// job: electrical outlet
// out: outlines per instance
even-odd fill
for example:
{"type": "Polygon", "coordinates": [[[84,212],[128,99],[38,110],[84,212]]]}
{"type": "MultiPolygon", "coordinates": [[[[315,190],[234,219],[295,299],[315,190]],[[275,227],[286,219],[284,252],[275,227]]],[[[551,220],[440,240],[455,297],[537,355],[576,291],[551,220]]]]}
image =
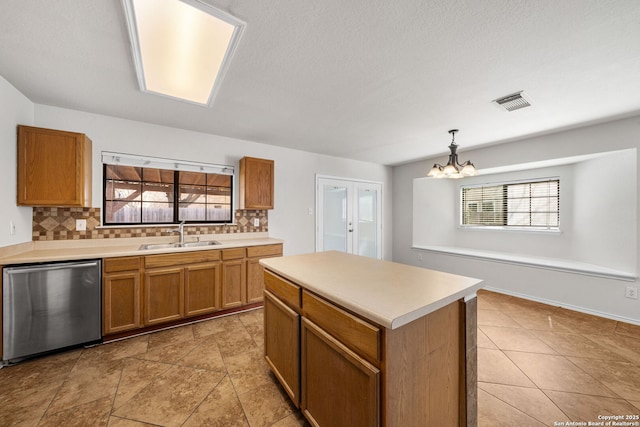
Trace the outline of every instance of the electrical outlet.
{"type": "Polygon", "coordinates": [[[10,236],[15,236],[16,234],[16,227],[13,221],[10,221],[10,236]]]}
{"type": "Polygon", "coordinates": [[[86,231],[86,219],[76,219],[76,231],[86,231]]]}
{"type": "Polygon", "coordinates": [[[254,218],[253,223],[254,227],[259,227],[260,223],[259,218],[254,218]]]}
{"type": "Polygon", "coordinates": [[[417,259],[421,261],[423,260],[423,255],[420,251],[417,255],[417,259]]]}
{"type": "Polygon", "coordinates": [[[638,289],[637,287],[627,286],[626,289],[625,297],[627,298],[634,299],[638,299],[638,289]]]}

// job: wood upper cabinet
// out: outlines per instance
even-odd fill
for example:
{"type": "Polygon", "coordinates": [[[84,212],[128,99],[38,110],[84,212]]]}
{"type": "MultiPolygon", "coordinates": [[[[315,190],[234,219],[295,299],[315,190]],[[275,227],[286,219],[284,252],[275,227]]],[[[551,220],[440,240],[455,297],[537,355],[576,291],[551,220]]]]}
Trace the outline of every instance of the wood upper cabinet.
{"type": "Polygon", "coordinates": [[[25,126],[18,126],[18,181],[17,204],[31,206],[64,206],[87,207],[91,206],[92,150],[92,141],[84,134],[25,126]]]}
{"type": "Polygon", "coordinates": [[[142,327],[141,306],[140,266],[141,262],[140,257],[106,258],[103,263],[103,335],[127,331],[142,327]]]}
{"type": "Polygon", "coordinates": [[[245,157],[240,160],[239,177],[239,181],[240,209],[274,209],[274,160],[269,160],[249,157],[245,157]]]}

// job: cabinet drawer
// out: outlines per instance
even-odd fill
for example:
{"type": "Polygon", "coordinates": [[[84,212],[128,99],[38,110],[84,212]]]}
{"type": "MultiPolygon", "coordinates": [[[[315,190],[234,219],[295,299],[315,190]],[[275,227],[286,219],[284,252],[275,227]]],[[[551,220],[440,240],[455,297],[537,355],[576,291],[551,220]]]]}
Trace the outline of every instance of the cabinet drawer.
{"type": "Polygon", "coordinates": [[[301,305],[301,288],[298,286],[278,276],[267,270],[264,271],[264,279],[265,289],[271,292],[290,306],[299,309],[301,305]]]}
{"type": "Polygon", "coordinates": [[[259,257],[277,255],[282,255],[282,244],[275,244],[273,245],[269,245],[249,247],[247,249],[247,257],[259,257]]]}
{"type": "Polygon", "coordinates": [[[220,258],[220,250],[211,250],[209,251],[199,251],[174,253],[155,255],[150,255],[145,257],[145,268],[167,267],[168,266],[189,264],[209,262],[218,261],[220,258]]]}
{"type": "Polygon", "coordinates": [[[302,300],[303,314],[357,353],[372,363],[377,364],[381,361],[380,350],[380,346],[381,332],[379,328],[345,311],[330,303],[325,301],[306,291],[303,291],[302,300]]]}
{"type": "Polygon", "coordinates": [[[141,265],[141,257],[122,257],[120,258],[107,258],[103,260],[103,268],[105,273],[125,271],[139,270],[141,265]]]}
{"type": "Polygon", "coordinates": [[[244,247],[242,248],[226,249],[222,250],[222,259],[225,260],[237,259],[244,258],[245,256],[245,249],[244,247]]]}

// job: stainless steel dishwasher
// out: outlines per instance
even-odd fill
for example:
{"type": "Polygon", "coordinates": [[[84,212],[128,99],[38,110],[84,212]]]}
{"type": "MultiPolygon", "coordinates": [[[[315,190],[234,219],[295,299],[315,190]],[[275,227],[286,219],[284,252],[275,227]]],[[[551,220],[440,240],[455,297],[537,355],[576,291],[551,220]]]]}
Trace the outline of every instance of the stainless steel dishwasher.
{"type": "Polygon", "coordinates": [[[71,262],[7,267],[3,268],[3,359],[6,363],[13,362],[25,357],[79,344],[92,343],[101,340],[101,260],[71,262]]]}

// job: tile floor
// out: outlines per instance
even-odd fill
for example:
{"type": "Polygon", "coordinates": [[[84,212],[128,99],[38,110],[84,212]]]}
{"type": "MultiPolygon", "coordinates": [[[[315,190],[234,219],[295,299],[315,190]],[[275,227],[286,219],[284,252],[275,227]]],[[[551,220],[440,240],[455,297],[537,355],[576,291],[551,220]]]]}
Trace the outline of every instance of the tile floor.
{"type": "MultiPolygon", "coordinates": [[[[95,347],[48,356],[0,369],[0,426],[108,426],[125,427],[148,426],[268,426],[291,427],[308,425],[291,404],[262,359],[263,343],[262,309],[247,312],[95,347]]],[[[555,422],[578,421],[597,421],[598,415],[640,415],[640,327],[590,316],[486,291],[479,293],[478,318],[479,426],[553,426],[555,422]]]]}

